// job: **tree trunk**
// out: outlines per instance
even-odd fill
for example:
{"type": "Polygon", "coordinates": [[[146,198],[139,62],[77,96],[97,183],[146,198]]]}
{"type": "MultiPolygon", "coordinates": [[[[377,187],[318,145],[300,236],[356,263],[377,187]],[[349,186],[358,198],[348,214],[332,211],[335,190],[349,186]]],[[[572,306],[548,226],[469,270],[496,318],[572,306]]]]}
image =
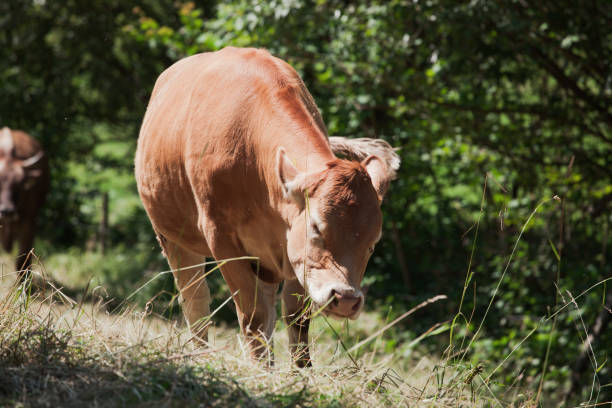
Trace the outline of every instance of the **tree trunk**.
{"type": "Polygon", "coordinates": [[[102,195],[102,216],[99,228],[99,249],[101,254],[104,254],[106,250],[106,245],[108,226],[108,192],[104,192],[102,195]]]}
{"type": "Polygon", "coordinates": [[[396,253],[402,276],[404,284],[408,287],[411,287],[411,280],[401,241],[399,232],[396,225],[395,221],[392,221],[391,228],[391,238],[394,244],[396,253]]]}

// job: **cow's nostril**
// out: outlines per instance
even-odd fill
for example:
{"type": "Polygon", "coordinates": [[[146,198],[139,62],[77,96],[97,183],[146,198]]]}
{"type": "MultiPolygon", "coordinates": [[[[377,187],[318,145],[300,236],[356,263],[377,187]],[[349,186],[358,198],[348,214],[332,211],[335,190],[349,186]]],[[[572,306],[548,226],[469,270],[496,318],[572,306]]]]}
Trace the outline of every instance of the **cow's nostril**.
{"type": "Polygon", "coordinates": [[[355,302],[352,308],[353,311],[357,311],[359,309],[361,302],[361,297],[358,297],[355,302]]]}
{"type": "Polygon", "coordinates": [[[341,299],[341,295],[340,295],[334,290],[331,291],[330,299],[332,299],[330,304],[331,304],[332,307],[337,307],[339,303],[339,299],[341,299]]]}

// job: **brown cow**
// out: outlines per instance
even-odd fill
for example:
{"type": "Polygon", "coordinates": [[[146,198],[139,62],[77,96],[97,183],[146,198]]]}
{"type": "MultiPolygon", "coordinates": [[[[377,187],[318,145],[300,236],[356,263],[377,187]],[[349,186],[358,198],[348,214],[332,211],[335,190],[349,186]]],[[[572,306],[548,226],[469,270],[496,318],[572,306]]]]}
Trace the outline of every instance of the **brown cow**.
{"type": "Polygon", "coordinates": [[[299,366],[310,365],[307,346],[308,313],[300,313],[308,306],[335,317],[356,318],[363,306],[364,296],[360,286],[367,262],[381,234],[382,220],[380,202],[400,160],[385,142],[363,142],[353,151],[349,139],[337,138],[336,143],[347,156],[366,157],[363,151],[372,146],[385,157],[370,155],[360,162],[339,159],[333,153],[318,109],[298,74],[286,63],[263,50],[226,48],[217,52],[196,55],[179,61],[162,73],[156,82],[140,132],[135,162],[139,193],[169,263],[175,272],[175,279],[182,296],[184,314],[193,332],[203,339],[206,327],[201,320],[209,314],[209,290],[202,276],[203,268],[189,266],[201,264],[207,256],[219,260],[247,256],[258,257],[258,266],[247,259],[228,261],[219,268],[233,295],[240,324],[254,355],[262,357],[276,322],[275,303],[279,285],[284,281],[282,293],[293,355],[299,366]]]}
{"type": "Polygon", "coordinates": [[[49,186],[49,172],[48,161],[39,143],[25,132],[4,127],[0,131],[0,234],[3,248],[7,251],[11,251],[15,239],[19,244],[19,250],[16,262],[16,269],[21,282],[27,277],[31,259],[29,253],[32,248],[34,239],[36,218],[44,202],[49,186]]]}

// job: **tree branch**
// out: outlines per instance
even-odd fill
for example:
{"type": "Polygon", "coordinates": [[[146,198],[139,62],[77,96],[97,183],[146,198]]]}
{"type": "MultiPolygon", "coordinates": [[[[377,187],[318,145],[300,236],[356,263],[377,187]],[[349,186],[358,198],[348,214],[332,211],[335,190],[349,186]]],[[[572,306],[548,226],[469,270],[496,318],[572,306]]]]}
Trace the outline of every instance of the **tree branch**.
{"type": "Polygon", "coordinates": [[[602,114],[607,122],[612,124],[612,116],[606,107],[599,104],[596,97],[594,97],[578,86],[575,80],[566,75],[564,71],[558,66],[545,54],[539,49],[533,46],[529,46],[529,51],[536,61],[539,61],[541,66],[551,75],[556,79],[557,83],[565,88],[570,90],[574,95],[590,105],[596,110],[602,114]]]}

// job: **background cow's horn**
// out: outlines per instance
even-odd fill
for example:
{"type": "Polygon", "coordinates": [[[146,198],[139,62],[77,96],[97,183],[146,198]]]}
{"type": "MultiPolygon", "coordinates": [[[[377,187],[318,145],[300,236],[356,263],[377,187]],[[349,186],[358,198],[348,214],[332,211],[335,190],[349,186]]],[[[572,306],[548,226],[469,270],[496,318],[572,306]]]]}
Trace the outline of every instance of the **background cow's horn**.
{"type": "Polygon", "coordinates": [[[12,153],[14,143],[12,135],[10,129],[7,127],[3,127],[0,133],[0,149],[8,154],[12,153]]]}
{"type": "Polygon", "coordinates": [[[44,153],[41,149],[39,152],[32,156],[22,161],[21,163],[23,167],[29,167],[33,165],[39,161],[44,155],[44,153]]]}
{"type": "Polygon", "coordinates": [[[399,168],[401,160],[399,156],[396,152],[399,148],[393,148],[389,143],[382,139],[364,138],[352,138],[337,136],[330,136],[329,140],[332,151],[336,154],[352,160],[362,161],[369,156],[373,155],[377,156],[383,160],[387,167],[388,179],[393,181],[397,176],[397,171],[399,168]]]}

